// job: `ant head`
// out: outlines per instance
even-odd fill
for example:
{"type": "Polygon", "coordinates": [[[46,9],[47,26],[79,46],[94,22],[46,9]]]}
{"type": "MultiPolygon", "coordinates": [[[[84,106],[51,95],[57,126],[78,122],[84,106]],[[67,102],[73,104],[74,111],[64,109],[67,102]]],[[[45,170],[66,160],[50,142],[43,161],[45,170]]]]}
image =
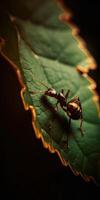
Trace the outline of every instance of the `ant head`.
{"type": "Polygon", "coordinates": [[[57,94],[56,90],[53,88],[47,88],[49,89],[45,91],[45,95],[53,97],[55,97],[57,94]]]}

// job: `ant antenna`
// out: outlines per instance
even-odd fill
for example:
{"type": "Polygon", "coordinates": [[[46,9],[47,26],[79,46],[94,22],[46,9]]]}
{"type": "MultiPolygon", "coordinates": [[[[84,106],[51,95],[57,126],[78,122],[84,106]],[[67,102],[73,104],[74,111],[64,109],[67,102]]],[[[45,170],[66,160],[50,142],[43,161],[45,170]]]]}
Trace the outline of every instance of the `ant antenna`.
{"type": "Polygon", "coordinates": [[[44,93],[46,91],[29,91],[29,93],[33,94],[33,95],[41,93],[44,93]]]}
{"type": "Polygon", "coordinates": [[[38,81],[34,84],[41,85],[45,86],[48,90],[48,86],[44,83],[41,81],[40,81],[34,77],[31,71],[30,72],[32,75],[33,80],[34,80],[38,81]]]}
{"type": "Polygon", "coordinates": [[[44,83],[42,81],[38,81],[36,84],[45,86],[48,90],[48,86],[44,83]]]}

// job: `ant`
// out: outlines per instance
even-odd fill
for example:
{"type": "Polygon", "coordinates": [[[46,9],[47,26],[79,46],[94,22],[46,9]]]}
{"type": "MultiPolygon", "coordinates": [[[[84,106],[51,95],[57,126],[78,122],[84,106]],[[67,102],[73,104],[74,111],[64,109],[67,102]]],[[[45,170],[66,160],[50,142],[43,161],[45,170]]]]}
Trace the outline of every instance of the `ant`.
{"type": "MultiPolygon", "coordinates": [[[[80,125],[80,129],[82,137],[84,135],[83,132],[82,126],[83,120],[82,108],[80,100],[78,96],[76,96],[73,98],[68,102],[67,101],[70,91],[69,88],[66,94],[64,96],[64,90],[62,89],[60,93],[56,93],[58,92],[53,88],[49,88],[42,82],[38,81],[38,83],[39,83],[46,87],[48,89],[44,91],[44,95],[55,98],[57,100],[56,107],[58,111],[58,104],[60,104],[60,106],[63,110],[66,114],[67,112],[67,114],[69,118],[69,126],[70,128],[71,120],[71,119],[75,120],[79,120],[79,119],[81,120],[80,125]]],[[[35,93],[33,92],[29,91],[33,94],[35,93]]]]}

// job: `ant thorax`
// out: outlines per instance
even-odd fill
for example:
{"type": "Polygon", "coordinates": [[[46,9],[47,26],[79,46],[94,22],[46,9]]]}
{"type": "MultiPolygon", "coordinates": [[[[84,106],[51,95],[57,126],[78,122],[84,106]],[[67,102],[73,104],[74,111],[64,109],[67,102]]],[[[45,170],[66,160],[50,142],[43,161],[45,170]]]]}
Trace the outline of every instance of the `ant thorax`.
{"type": "Polygon", "coordinates": [[[63,93],[61,91],[59,94],[58,92],[57,99],[58,99],[60,104],[64,111],[66,111],[67,107],[67,104],[66,99],[63,93]]]}

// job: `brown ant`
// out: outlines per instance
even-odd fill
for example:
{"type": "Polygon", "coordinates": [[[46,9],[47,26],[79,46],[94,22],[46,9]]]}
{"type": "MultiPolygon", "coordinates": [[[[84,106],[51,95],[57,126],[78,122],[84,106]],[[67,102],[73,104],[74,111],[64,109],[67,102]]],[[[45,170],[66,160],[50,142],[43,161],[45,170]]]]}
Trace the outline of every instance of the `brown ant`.
{"type": "MultiPolygon", "coordinates": [[[[80,100],[78,96],[76,96],[73,98],[68,102],[67,101],[70,90],[68,89],[67,93],[64,96],[64,90],[62,89],[60,93],[56,93],[58,92],[53,88],[49,88],[42,82],[38,81],[38,83],[39,83],[46,87],[48,89],[44,91],[44,95],[55,98],[57,100],[56,107],[57,108],[58,108],[58,104],[60,104],[60,106],[63,110],[66,114],[67,112],[67,114],[69,118],[69,126],[70,128],[71,120],[71,119],[75,120],[79,120],[79,119],[81,120],[80,125],[80,130],[83,137],[83,132],[82,125],[83,121],[82,108],[80,100]]],[[[33,94],[35,93],[33,92],[29,91],[33,94]]]]}

